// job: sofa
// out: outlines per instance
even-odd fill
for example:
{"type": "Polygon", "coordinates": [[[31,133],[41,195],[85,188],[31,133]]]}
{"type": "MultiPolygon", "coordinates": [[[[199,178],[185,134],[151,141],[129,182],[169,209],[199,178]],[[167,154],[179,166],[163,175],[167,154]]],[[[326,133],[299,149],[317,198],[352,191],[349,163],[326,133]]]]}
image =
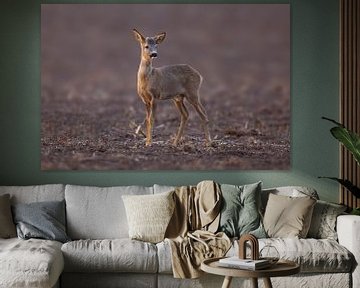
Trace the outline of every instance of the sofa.
{"type": "MultiPolygon", "coordinates": [[[[32,186],[0,186],[0,196],[9,194],[12,205],[50,201],[65,201],[66,231],[69,238],[65,243],[56,241],[33,238],[26,240],[15,237],[7,239],[0,239],[0,288],[21,287],[74,287],[78,288],[105,287],[167,287],[221,287],[223,277],[204,273],[202,277],[195,279],[179,279],[172,277],[171,250],[167,241],[152,243],[130,239],[127,217],[122,195],[155,195],[175,188],[170,186],[155,185],[151,187],[135,186],[100,187],[54,184],[32,186]]],[[[275,247],[281,258],[292,260],[300,264],[302,272],[292,276],[273,278],[273,287],[360,287],[360,270],[357,264],[360,260],[360,217],[341,213],[336,216],[336,239],[320,239],[291,237],[259,239],[260,248],[271,245],[275,247]]],[[[261,207],[265,210],[270,194],[300,197],[310,194],[318,198],[317,193],[313,189],[301,187],[281,187],[261,190],[261,207]]],[[[235,278],[231,287],[251,287],[251,281],[235,278]]],[[[237,241],[233,241],[227,256],[237,255],[238,251],[237,241]]],[[[318,221],[319,215],[311,220],[318,221]]],[[[328,208],[323,213],[332,212],[328,208]]],[[[261,288],[263,281],[258,281],[261,288]]]]}

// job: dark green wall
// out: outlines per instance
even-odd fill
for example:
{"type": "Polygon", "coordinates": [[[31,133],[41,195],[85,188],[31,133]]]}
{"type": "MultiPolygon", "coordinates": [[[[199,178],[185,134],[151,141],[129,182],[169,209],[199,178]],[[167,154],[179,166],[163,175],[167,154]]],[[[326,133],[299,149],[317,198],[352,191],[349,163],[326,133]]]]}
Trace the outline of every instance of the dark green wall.
{"type": "MultiPolygon", "coordinates": [[[[121,171],[99,172],[62,172],[40,172],[40,3],[61,3],[61,1],[35,1],[3,0],[0,6],[0,185],[22,185],[46,183],[67,183],[102,186],[139,184],[150,185],[154,183],[176,185],[194,183],[204,179],[214,179],[223,183],[245,183],[262,179],[265,187],[284,185],[306,185],[315,187],[324,200],[338,201],[338,186],[332,182],[316,179],[320,175],[337,176],[339,167],[338,160],[338,147],[328,131],[331,126],[320,118],[324,115],[338,119],[338,0],[250,1],[238,1],[238,3],[291,3],[292,72],[291,76],[292,134],[291,153],[292,169],[286,172],[268,171],[240,171],[178,172],[166,171],[143,172],[121,171]]],[[[122,3],[119,1],[88,1],[83,3],[122,3]]],[[[66,3],[80,3],[83,1],[66,1],[66,3]]]]}

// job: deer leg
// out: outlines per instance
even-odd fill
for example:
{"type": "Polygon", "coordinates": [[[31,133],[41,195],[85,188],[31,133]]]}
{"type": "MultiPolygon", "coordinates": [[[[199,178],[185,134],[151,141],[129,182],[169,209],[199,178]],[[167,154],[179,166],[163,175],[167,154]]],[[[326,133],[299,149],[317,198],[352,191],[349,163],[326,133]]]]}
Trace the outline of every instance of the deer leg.
{"type": "Polygon", "coordinates": [[[174,102],[176,106],[180,113],[181,118],[179,127],[177,133],[177,134],[173,143],[174,146],[178,146],[177,145],[181,138],[183,134],[183,132],[189,116],[189,114],[183,102],[183,98],[177,98],[179,99],[174,99],[174,102]]]}
{"type": "Polygon", "coordinates": [[[194,96],[196,97],[189,97],[187,98],[190,103],[192,104],[199,115],[202,121],[202,125],[204,132],[206,141],[209,145],[211,142],[211,138],[209,130],[209,120],[206,112],[205,109],[201,103],[200,103],[198,95],[194,96]]]}
{"type": "Polygon", "coordinates": [[[147,130],[146,131],[146,146],[150,146],[152,142],[152,135],[154,120],[154,104],[152,100],[151,102],[147,103],[146,104],[146,126],[147,130]]]}

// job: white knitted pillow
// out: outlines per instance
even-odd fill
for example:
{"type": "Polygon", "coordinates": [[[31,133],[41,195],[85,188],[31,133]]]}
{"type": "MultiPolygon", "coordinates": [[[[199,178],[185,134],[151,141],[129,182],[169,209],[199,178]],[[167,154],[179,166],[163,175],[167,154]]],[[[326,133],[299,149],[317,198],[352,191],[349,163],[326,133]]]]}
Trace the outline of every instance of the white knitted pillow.
{"type": "Polygon", "coordinates": [[[174,191],[152,195],[126,195],[122,196],[126,212],[129,229],[129,238],[154,243],[161,242],[164,238],[167,227],[174,211],[175,203],[173,196],[174,191]]]}

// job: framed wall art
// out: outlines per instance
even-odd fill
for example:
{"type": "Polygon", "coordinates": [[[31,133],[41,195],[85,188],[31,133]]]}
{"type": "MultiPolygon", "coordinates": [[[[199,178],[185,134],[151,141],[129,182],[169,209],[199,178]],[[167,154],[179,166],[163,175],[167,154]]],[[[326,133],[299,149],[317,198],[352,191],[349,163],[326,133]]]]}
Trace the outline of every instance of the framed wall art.
{"type": "Polygon", "coordinates": [[[290,168],[290,4],[41,4],[41,170],[285,170],[290,168]]]}

